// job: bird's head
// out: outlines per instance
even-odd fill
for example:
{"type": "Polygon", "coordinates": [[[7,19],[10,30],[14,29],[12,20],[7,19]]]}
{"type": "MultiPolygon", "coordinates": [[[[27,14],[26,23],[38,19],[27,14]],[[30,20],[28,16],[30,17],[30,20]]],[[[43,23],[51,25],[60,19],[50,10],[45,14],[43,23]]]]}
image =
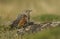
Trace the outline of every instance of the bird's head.
{"type": "Polygon", "coordinates": [[[29,10],[29,9],[24,12],[29,13],[33,11],[31,10],[29,10]]]}

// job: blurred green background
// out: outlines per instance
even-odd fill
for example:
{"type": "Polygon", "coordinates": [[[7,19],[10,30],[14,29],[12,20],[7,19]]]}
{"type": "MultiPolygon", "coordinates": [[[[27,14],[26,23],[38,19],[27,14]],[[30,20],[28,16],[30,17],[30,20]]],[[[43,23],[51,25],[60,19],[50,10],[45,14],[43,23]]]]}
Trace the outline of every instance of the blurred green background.
{"type": "MultiPolygon", "coordinates": [[[[13,30],[11,33],[8,29],[9,27],[8,26],[12,21],[16,19],[16,18],[19,13],[23,13],[21,12],[27,9],[31,9],[32,10],[31,15],[31,19],[34,20],[41,22],[41,21],[45,22],[43,21],[60,21],[60,0],[0,0],[0,39],[17,39],[19,38],[15,36],[16,32],[16,30],[13,30]],[[6,30],[5,31],[5,29],[6,29],[6,30]]],[[[56,28],[45,30],[42,31],[37,33],[34,35],[35,34],[26,35],[25,34],[24,39],[60,39],[60,27],[56,27],[56,28]]]]}
{"type": "Polygon", "coordinates": [[[17,13],[21,13],[23,10],[28,9],[32,9],[31,17],[32,15],[35,16],[43,14],[53,14],[60,15],[60,0],[0,0],[0,16],[6,17],[10,16],[9,17],[13,19],[14,18],[19,14],[17,13]]]}
{"type": "Polygon", "coordinates": [[[16,19],[16,18],[19,13],[23,13],[21,12],[27,9],[31,9],[32,10],[31,15],[31,17],[34,17],[39,16],[45,14],[51,14],[56,15],[60,15],[60,0],[0,0],[0,17],[2,17],[2,19],[6,20],[10,20],[11,21],[15,19],[16,19]]]}

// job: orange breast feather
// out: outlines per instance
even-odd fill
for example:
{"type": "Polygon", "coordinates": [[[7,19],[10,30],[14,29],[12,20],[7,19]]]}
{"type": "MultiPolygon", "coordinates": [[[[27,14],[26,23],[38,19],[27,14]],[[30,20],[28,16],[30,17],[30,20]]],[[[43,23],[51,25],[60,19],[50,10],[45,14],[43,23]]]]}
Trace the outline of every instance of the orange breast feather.
{"type": "Polygon", "coordinates": [[[26,24],[26,19],[24,18],[22,18],[19,22],[19,26],[24,26],[25,22],[26,24]]]}

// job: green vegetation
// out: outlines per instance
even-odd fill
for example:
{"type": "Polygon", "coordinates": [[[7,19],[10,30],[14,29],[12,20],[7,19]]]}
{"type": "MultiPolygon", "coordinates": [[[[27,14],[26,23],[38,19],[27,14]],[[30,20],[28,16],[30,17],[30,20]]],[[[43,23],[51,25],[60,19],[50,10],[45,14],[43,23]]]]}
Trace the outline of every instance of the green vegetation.
{"type": "MultiPolygon", "coordinates": [[[[22,10],[28,9],[32,9],[32,14],[31,15],[36,17],[32,17],[32,19],[40,22],[51,21],[60,21],[60,16],[58,16],[60,13],[60,0],[0,0],[0,17],[1,15],[0,20],[0,39],[18,39],[18,37],[16,35],[16,30],[10,31],[9,32],[9,27],[10,23],[9,25],[8,21],[13,22],[11,21],[15,20],[16,16],[21,12],[22,12],[22,10]],[[56,14],[57,15],[52,15],[52,14],[56,14]],[[50,14],[47,14],[48,13],[50,14]],[[42,15],[43,14],[45,15],[42,15]],[[38,15],[39,15],[39,16],[38,17],[38,15]],[[7,24],[8,24],[8,25],[7,26],[7,24]]],[[[46,30],[44,30],[35,34],[24,35],[24,37],[23,35],[24,39],[60,39],[60,27],[55,27],[57,28],[46,30]]],[[[20,37],[19,36],[19,38],[20,38],[20,37]]]]}
{"type": "Polygon", "coordinates": [[[43,14],[45,15],[35,16],[37,17],[32,17],[32,19],[39,21],[43,21],[41,22],[48,21],[60,21],[60,16],[51,14],[43,14]]]}
{"type": "Polygon", "coordinates": [[[31,36],[29,35],[29,37],[28,36],[26,36],[28,39],[60,39],[60,27],[57,27],[53,29],[49,29],[49,30],[43,30],[43,31],[39,32],[34,35],[32,35],[31,36]],[[30,38],[29,38],[30,37],[30,38]]]}
{"type": "MultiPolygon", "coordinates": [[[[60,27],[56,27],[51,29],[46,29],[42,31],[40,31],[34,34],[27,34],[22,37],[25,39],[60,39],[60,27]]],[[[21,37],[17,35],[16,34],[16,30],[10,31],[9,32],[9,27],[5,26],[7,25],[2,25],[0,24],[0,34],[0,39],[17,39],[21,37]]],[[[48,20],[49,21],[54,21],[52,20],[57,21],[59,21],[60,20],[59,16],[60,18],[60,16],[54,15],[44,14],[46,15],[44,15],[33,17],[34,21],[36,19],[38,19],[38,21],[44,21],[48,20]]],[[[3,20],[9,21],[10,21],[8,17],[7,20],[5,19],[3,20]]],[[[0,22],[1,21],[0,23],[1,23],[2,22],[2,18],[0,18],[0,22]]]]}
{"type": "MultiPolygon", "coordinates": [[[[27,34],[22,37],[25,39],[60,39],[60,27],[55,27],[57,28],[49,29],[48,30],[46,29],[42,31],[34,34],[27,34]]],[[[17,35],[16,34],[16,30],[12,30],[14,31],[0,31],[0,39],[5,39],[3,38],[8,39],[17,39],[21,37],[17,35]]]]}

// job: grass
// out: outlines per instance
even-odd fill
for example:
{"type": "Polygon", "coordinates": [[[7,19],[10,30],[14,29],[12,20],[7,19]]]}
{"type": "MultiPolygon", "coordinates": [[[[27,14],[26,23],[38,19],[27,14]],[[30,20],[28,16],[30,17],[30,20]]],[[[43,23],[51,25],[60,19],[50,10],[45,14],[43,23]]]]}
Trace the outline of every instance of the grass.
{"type": "MultiPolygon", "coordinates": [[[[55,0],[44,0],[46,1],[42,0],[34,0],[36,1],[32,0],[23,0],[25,1],[21,0],[0,0],[1,4],[0,2],[0,16],[3,16],[1,17],[0,18],[0,39],[17,39],[19,38],[15,36],[16,34],[16,30],[10,31],[7,29],[10,27],[5,24],[6,23],[9,21],[13,21],[17,15],[19,13],[21,13],[19,12],[25,9],[32,9],[33,13],[30,15],[34,15],[35,17],[32,17],[32,19],[40,22],[49,21],[60,21],[60,16],[55,15],[50,15],[53,14],[58,14],[59,15],[60,13],[59,14],[60,10],[58,9],[60,9],[59,5],[60,6],[59,2],[60,4],[60,0],[55,1],[57,0],[53,1],[55,0]],[[45,13],[52,13],[49,15],[50,14],[46,15],[48,14],[42,15],[40,15],[45,13]],[[58,8],[55,8],[56,7],[58,8]],[[38,16],[38,15],[39,15],[40,16],[38,16]],[[5,31],[5,29],[6,29],[6,30],[5,31]],[[37,16],[36,16],[36,15],[37,15],[37,16]]],[[[60,29],[58,26],[58,28],[47,30],[42,31],[35,34],[31,34],[27,35],[24,36],[24,39],[60,39],[60,29]]],[[[9,23],[8,24],[9,26],[9,23]]]]}
{"type": "MultiPolygon", "coordinates": [[[[52,29],[46,29],[40,32],[38,32],[34,34],[27,34],[23,36],[24,39],[60,39],[60,27],[57,27],[52,29]]],[[[16,35],[16,30],[13,30],[13,31],[9,31],[9,26],[8,27],[6,25],[2,25],[0,24],[0,39],[18,39],[18,35],[16,35]]],[[[60,19],[59,16],[56,15],[47,15],[47,14],[46,15],[37,16],[35,18],[33,17],[33,19],[36,19],[37,17],[38,21],[45,21],[46,19],[48,19],[48,21],[52,21],[54,18],[56,22],[58,20],[59,22],[60,19]],[[57,17],[58,19],[56,19],[57,17]]],[[[0,18],[0,21],[3,21],[1,20],[2,18],[0,18]]],[[[9,19],[7,18],[7,21],[9,21],[9,19]]],[[[21,37],[19,36],[19,38],[21,37]]],[[[1,22],[0,22],[1,23],[1,22]]]]}
{"type": "Polygon", "coordinates": [[[33,17],[31,18],[34,19],[34,20],[42,22],[47,21],[60,21],[60,16],[51,14],[44,14],[39,16],[33,17]]]}
{"type": "Polygon", "coordinates": [[[34,35],[31,35],[26,36],[26,38],[31,39],[60,39],[60,27],[57,27],[57,28],[46,30],[44,30],[35,34],[36,35],[32,34],[34,35]]]}
{"type": "MultiPolygon", "coordinates": [[[[48,30],[44,30],[35,34],[31,34],[27,35],[24,36],[24,39],[60,39],[60,27],[59,27],[52,29],[48,30]]],[[[16,30],[13,31],[9,32],[11,31],[1,32],[0,33],[0,38],[2,39],[6,38],[4,39],[18,39],[18,37],[16,35],[16,30]]],[[[20,38],[20,37],[19,36],[19,38],[20,38]]]]}

